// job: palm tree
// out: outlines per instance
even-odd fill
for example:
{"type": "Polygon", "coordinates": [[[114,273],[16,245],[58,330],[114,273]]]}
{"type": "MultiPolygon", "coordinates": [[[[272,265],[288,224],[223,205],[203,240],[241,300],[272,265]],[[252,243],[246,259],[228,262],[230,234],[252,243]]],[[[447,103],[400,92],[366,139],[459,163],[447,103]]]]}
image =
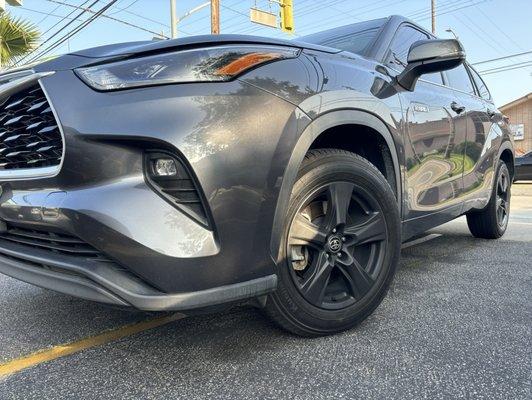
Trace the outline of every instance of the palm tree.
{"type": "Polygon", "coordinates": [[[4,12],[0,16],[0,65],[3,66],[13,62],[32,51],[35,48],[40,37],[40,33],[34,24],[21,18],[15,18],[4,12]]]}

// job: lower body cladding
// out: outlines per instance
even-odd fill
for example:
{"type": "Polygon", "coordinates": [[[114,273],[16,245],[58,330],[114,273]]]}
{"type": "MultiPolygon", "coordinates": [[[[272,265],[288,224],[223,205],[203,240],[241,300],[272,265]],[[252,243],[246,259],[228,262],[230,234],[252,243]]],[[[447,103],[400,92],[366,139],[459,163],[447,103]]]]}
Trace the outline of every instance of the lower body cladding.
{"type": "Polygon", "coordinates": [[[206,84],[174,85],[109,93],[98,93],[87,87],[71,71],[63,71],[40,79],[63,132],[64,151],[61,169],[57,175],[44,178],[3,181],[0,202],[0,272],[31,284],[87,299],[145,310],[192,310],[264,295],[277,287],[275,264],[270,253],[270,239],[281,177],[289,157],[288,151],[305,121],[297,118],[294,106],[245,83],[234,81],[217,85],[216,92],[206,84]],[[179,183],[151,179],[147,169],[152,154],[173,158],[178,165],[179,183]]]}

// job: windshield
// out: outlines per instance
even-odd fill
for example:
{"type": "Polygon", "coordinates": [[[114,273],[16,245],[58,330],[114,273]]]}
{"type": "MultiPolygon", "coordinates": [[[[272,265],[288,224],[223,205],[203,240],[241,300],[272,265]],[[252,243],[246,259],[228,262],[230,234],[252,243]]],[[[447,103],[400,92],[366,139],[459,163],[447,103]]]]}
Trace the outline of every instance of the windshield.
{"type": "Polygon", "coordinates": [[[332,29],[301,37],[297,39],[299,41],[336,48],[340,50],[347,51],[361,55],[365,55],[371,47],[380,29],[388,19],[386,17],[385,18],[367,21],[332,29]]]}

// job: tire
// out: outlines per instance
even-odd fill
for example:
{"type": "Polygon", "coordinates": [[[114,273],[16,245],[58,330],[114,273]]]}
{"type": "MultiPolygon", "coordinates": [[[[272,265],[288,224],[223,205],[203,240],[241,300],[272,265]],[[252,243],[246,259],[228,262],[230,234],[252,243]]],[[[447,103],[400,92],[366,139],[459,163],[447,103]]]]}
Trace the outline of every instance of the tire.
{"type": "Polygon", "coordinates": [[[401,244],[401,222],[396,198],[389,184],[377,168],[364,158],[346,151],[334,149],[311,150],[304,159],[292,192],[282,240],[282,260],[278,266],[279,281],[277,290],[268,296],[265,307],[266,313],[284,329],[301,336],[312,337],[333,334],[352,328],[369,316],[383,300],[392,281],[399,261],[401,244]]]}
{"type": "Polygon", "coordinates": [[[477,211],[472,211],[466,214],[467,221],[470,232],[474,237],[488,239],[498,239],[505,233],[508,224],[510,208],[511,186],[511,177],[507,165],[501,160],[499,160],[496,171],[494,185],[489,203],[484,209],[477,211]],[[504,213],[503,217],[500,216],[504,213]]]}

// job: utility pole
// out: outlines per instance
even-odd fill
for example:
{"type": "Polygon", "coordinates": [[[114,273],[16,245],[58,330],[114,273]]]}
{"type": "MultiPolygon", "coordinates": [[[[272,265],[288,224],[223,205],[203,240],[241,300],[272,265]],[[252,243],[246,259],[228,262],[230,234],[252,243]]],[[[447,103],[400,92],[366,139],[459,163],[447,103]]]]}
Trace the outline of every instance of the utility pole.
{"type": "Polygon", "coordinates": [[[220,0],[211,0],[211,34],[220,34],[220,11],[219,13],[220,0]]]}
{"type": "Polygon", "coordinates": [[[436,32],[436,3],[435,5],[436,0],[431,0],[431,13],[432,29],[432,33],[435,34],[436,32]]]}
{"type": "Polygon", "coordinates": [[[173,39],[177,38],[177,25],[176,4],[176,0],[170,0],[170,4],[171,30],[171,38],[173,39]]]}

